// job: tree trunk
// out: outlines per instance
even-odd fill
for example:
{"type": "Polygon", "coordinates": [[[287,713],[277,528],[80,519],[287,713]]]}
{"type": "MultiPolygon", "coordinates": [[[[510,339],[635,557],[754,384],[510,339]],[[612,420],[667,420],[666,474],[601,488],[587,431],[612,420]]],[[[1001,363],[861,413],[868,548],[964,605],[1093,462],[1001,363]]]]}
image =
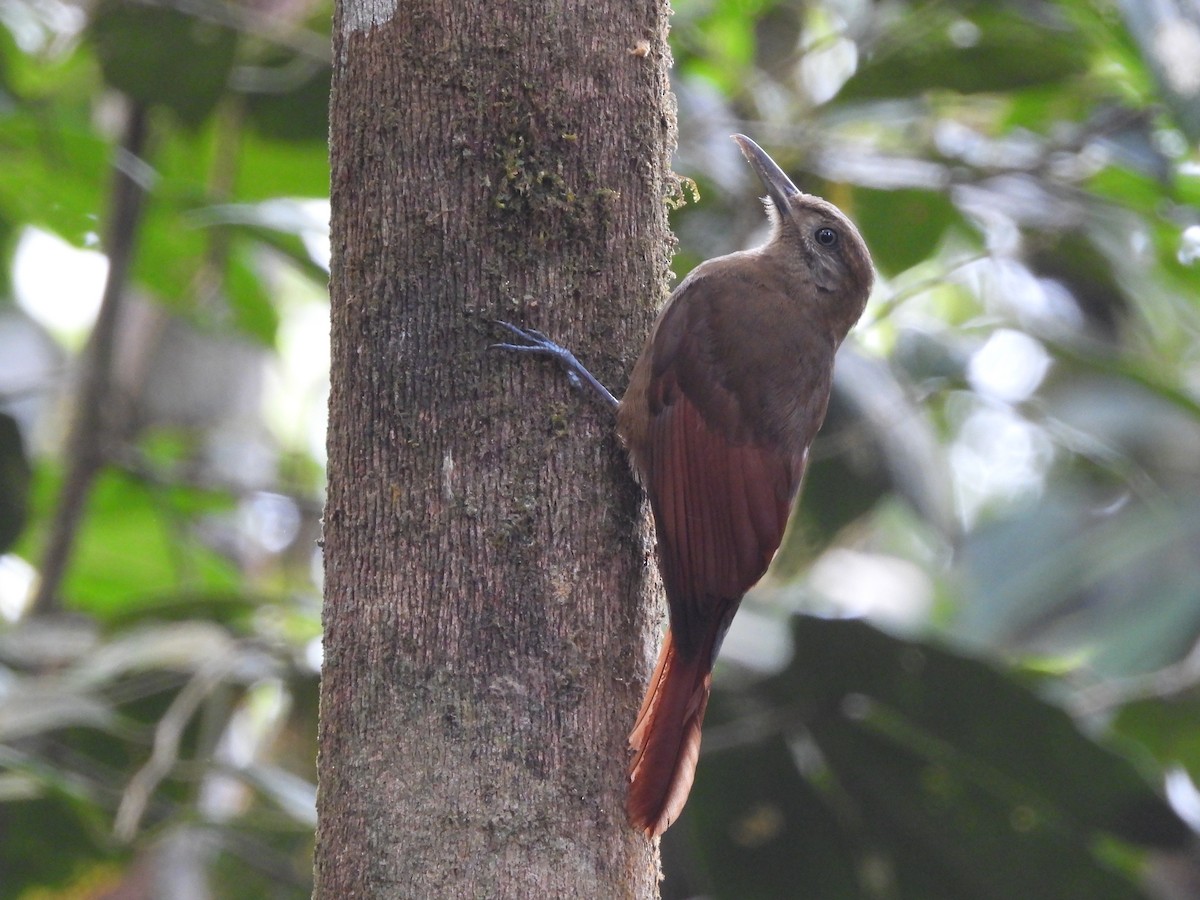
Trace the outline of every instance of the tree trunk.
{"type": "Polygon", "coordinates": [[[665,212],[675,122],[668,87],[665,0],[464,4],[448,0],[343,0],[336,9],[332,110],[332,374],[325,549],[325,639],[321,698],[316,897],[651,897],[658,877],[653,847],[624,821],[626,740],[653,657],[660,615],[648,581],[653,567],[637,491],[615,438],[611,411],[571,388],[559,370],[544,361],[486,350],[500,335],[489,320],[504,319],[539,328],[566,342],[618,394],[665,291],[670,242],[665,212]]]}

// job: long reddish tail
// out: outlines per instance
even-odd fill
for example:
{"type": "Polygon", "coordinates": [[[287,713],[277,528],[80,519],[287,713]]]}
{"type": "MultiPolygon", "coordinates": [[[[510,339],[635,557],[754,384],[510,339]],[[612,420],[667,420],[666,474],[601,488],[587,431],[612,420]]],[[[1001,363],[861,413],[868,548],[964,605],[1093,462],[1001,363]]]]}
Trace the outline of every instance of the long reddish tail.
{"type": "Polygon", "coordinates": [[[691,659],[679,652],[668,630],[646,695],[628,741],[635,752],[629,771],[630,782],[626,806],[629,822],[650,837],[661,835],[680,814],[691,789],[699,754],[702,721],[710,694],[712,647],[705,647],[691,659]]]}

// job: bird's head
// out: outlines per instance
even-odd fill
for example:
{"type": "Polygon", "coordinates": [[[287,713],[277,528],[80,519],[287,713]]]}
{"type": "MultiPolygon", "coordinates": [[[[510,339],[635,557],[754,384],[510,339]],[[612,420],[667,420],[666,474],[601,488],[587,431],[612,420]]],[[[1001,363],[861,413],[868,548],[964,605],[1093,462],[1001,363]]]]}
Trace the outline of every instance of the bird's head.
{"type": "Polygon", "coordinates": [[[872,287],[874,275],[870,254],[857,228],[837,207],[819,197],[800,191],[770,156],[748,137],[735,133],[734,139],[766,190],[765,204],[773,225],[772,234],[763,251],[784,263],[802,281],[806,281],[819,292],[828,296],[844,311],[848,320],[847,329],[859,317],[872,287]]]}

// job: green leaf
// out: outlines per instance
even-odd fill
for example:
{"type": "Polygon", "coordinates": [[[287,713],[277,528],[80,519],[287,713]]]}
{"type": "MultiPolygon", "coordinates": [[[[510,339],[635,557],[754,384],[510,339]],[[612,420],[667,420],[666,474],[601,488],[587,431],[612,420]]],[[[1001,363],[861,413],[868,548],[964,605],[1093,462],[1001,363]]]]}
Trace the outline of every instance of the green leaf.
{"type": "Polygon", "coordinates": [[[239,173],[235,199],[241,201],[253,201],[281,197],[320,198],[329,196],[329,172],[328,149],[324,142],[310,141],[284,141],[268,139],[249,131],[244,135],[239,160],[239,173]]]}
{"type": "Polygon", "coordinates": [[[109,145],[71,112],[52,106],[43,113],[24,112],[0,117],[0,168],[5,174],[0,180],[0,208],[12,223],[40,225],[79,247],[94,244],[108,181],[109,145]]]}
{"type": "Polygon", "coordinates": [[[1152,212],[1163,201],[1164,185],[1150,173],[1120,166],[1107,166],[1088,179],[1087,186],[1090,192],[1100,197],[1110,199],[1123,206],[1148,214],[1152,212]]]}
{"type": "Polygon", "coordinates": [[[1084,736],[1067,714],[988,665],[929,644],[893,638],[859,621],[831,621],[803,616],[793,619],[794,656],[787,671],[732,694],[717,684],[692,801],[682,821],[702,858],[715,860],[713,897],[886,897],[901,900],[1004,900],[1015,897],[1076,897],[1094,900],[1145,900],[1136,882],[1142,847],[1181,849],[1192,839],[1189,830],[1128,760],[1084,736]],[[757,711],[750,721],[737,718],[748,708],[757,711]]]}
{"type": "Polygon", "coordinates": [[[279,323],[279,316],[257,270],[253,256],[253,247],[243,240],[235,243],[227,259],[225,283],[226,296],[234,316],[234,323],[239,331],[268,346],[273,346],[279,323]]]}
{"type": "Polygon", "coordinates": [[[211,236],[193,222],[189,214],[196,204],[193,200],[172,195],[173,184],[164,183],[148,198],[138,236],[131,274],[137,283],[154,295],[155,299],[176,312],[188,310],[193,304],[198,272],[206,262],[211,236]]]}
{"type": "MultiPolygon", "coordinates": [[[[235,591],[240,581],[233,565],[202,544],[192,531],[200,515],[228,508],[230,501],[224,494],[177,486],[155,486],[118,471],[103,472],[96,481],[75,539],[75,549],[61,590],[70,607],[106,619],[127,615],[131,610],[144,609],[184,593],[218,593],[235,591]]],[[[34,506],[40,528],[25,536],[21,545],[30,545],[28,558],[37,559],[36,547],[41,547],[50,517],[47,512],[59,495],[57,477],[43,466],[36,481],[34,506]]]]}
{"type": "Polygon", "coordinates": [[[743,88],[746,75],[753,64],[757,42],[755,31],[757,16],[772,3],[768,0],[735,0],[731,2],[715,3],[700,7],[697,15],[685,9],[676,25],[678,30],[673,42],[679,49],[679,69],[690,76],[699,76],[719,87],[725,95],[736,95],[743,88]]]}
{"type": "Polygon", "coordinates": [[[952,224],[963,221],[946,193],[911,189],[886,191],[855,187],[854,192],[854,218],[868,246],[872,248],[872,257],[881,271],[890,274],[899,273],[933,256],[947,228],[952,224]]]}
{"type": "Polygon", "coordinates": [[[13,60],[19,58],[23,55],[20,51],[11,31],[7,28],[0,28],[0,108],[9,105],[15,92],[13,86],[13,82],[11,70],[13,60]]]}
{"type": "Polygon", "coordinates": [[[1128,841],[1155,846],[1175,846],[1187,839],[1188,829],[1127,760],[1085,738],[1065,712],[1040,700],[1032,691],[987,665],[931,645],[895,639],[859,621],[798,617],[794,624],[795,656],[792,666],[779,680],[777,689],[803,690],[827,715],[813,722],[814,731],[823,728],[825,720],[845,720],[837,736],[844,737],[846,727],[866,735],[868,744],[890,743],[902,757],[922,757],[926,764],[948,767],[956,777],[1008,804],[1027,803],[1051,816],[1060,828],[1085,844],[1096,832],[1109,832],[1128,841]]]}
{"type": "MultiPolygon", "coordinates": [[[[1092,492],[1061,477],[1041,501],[970,533],[963,549],[963,578],[971,589],[961,597],[952,627],[962,639],[1006,648],[1025,636],[1036,634],[1039,649],[1086,660],[1090,668],[1113,677],[1140,674],[1171,663],[1187,653],[1200,631],[1200,576],[1192,550],[1200,536],[1200,507],[1193,501],[1176,504],[1127,502],[1105,516],[1096,516],[1096,505],[1106,492],[1092,492]]],[[[1175,412],[1138,391],[1099,381],[1087,393],[1077,384],[1071,402],[1077,409],[1058,413],[1067,427],[1110,449],[1123,440],[1146,440],[1168,430],[1175,412]],[[1114,404],[1124,409],[1119,422],[1110,415],[1114,404]],[[1118,433],[1107,433],[1096,424],[1117,425],[1118,433]],[[1128,401],[1139,396],[1146,398],[1139,406],[1128,401]]]]}
{"type": "MultiPolygon", "coordinates": [[[[273,341],[277,315],[250,264],[254,244],[260,242],[284,251],[310,275],[324,282],[328,275],[313,263],[294,233],[280,229],[280,216],[251,222],[264,227],[242,229],[245,219],[214,216],[214,210],[237,209],[238,203],[210,207],[204,178],[215,152],[216,129],[209,128],[196,132],[178,132],[166,136],[155,159],[160,177],[146,207],[133,272],[137,281],[173,310],[187,310],[191,303],[198,270],[207,261],[216,228],[230,229],[233,249],[226,266],[224,284],[239,328],[265,342],[273,341]]],[[[322,197],[328,194],[328,162],[325,144],[264,140],[250,129],[240,133],[233,195],[247,204],[284,197],[322,197]]]]}
{"type": "Polygon", "coordinates": [[[111,850],[101,848],[99,816],[65,791],[41,798],[6,803],[0,806],[0,871],[4,871],[4,881],[0,888],[0,896],[11,898],[31,896],[68,896],[49,892],[53,887],[65,887],[90,867],[115,855],[111,850]],[[47,852],[48,842],[52,842],[53,852],[47,852]]]}
{"type": "Polygon", "coordinates": [[[702,892],[708,896],[751,899],[805,896],[828,898],[859,896],[858,860],[865,849],[854,836],[843,828],[834,806],[797,771],[794,757],[784,740],[777,735],[761,742],[705,754],[689,802],[677,826],[664,837],[664,856],[670,852],[665,842],[681,843],[684,837],[708,850],[710,890],[702,892]]]}
{"type": "Polygon", "coordinates": [[[1007,109],[1001,124],[1005,132],[1022,128],[1036,132],[1045,132],[1050,129],[1061,128],[1063,123],[1081,122],[1094,112],[1095,99],[1086,92],[1063,90],[1061,85],[1052,83],[1035,85],[1010,92],[1006,97],[1007,109]]]}
{"type": "Polygon", "coordinates": [[[237,48],[237,33],[228,28],[187,15],[169,6],[147,5],[119,0],[104,0],[95,13],[90,26],[90,33],[106,82],[137,100],[172,109],[185,125],[196,128],[208,117],[225,92],[237,48]]]}
{"type": "Polygon", "coordinates": [[[1164,769],[1183,765],[1194,782],[1200,783],[1200,730],[1196,727],[1200,719],[1200,698],[1184,694],[1169,699],[1149,698],[1128,703],[1119,710],[1112,725],[1115,732],[1130,739],[1149,752],[1164,769]]]}
{"type": "MultiPolygon", "coordinates": [[[[308,74],[288,90],[280,92],[249,94],[246,99],[247,120],[261,136],[269,140],[288,142],[316,142],[323,148],[327,147],[329,132],[328,108],[331,86],[331,66],[314,64],[308,74]]],[[[298,64],[292,61],[291,68],[298,64]]]]}
{"type": "Polygon", "coordinates": [[[1086,72],[1090,61],[1089,48],[1065,22],[1058,27],[1047,27],[1047,23],[1027,20],[999,5],[966,4],[958,9],[925,5],[920,15],[920,24],[913,18],[906,22],[907,27],[893,31],[884,45],[860,67],[841,92],[840,99],[910,98],[928,91],[945,90],[963,93],[997,92],[1056,82],[1086,72]]]}
{"type": "Polygon", "coordinates": [[[839,784],[853,799],[869,831],[891,851],[888,855],[902,897],[965,900],[969,898],[1076,897],[1094,900],[1146,900],[1129,876],[1112,870],[1090,850],[1088,836],[1077,833],[1054,804],[1045,802],[1020,782],[1010,782],[956,747],[944,747],[907,721],[892,719],[890,709],[870,709],[861,723],[845,717],[832,717],[813,730],[839,784]]]}
{"type": "Polygon", "coordinates": [[[193,226],[226,229],[240,240],[248,250],[252,248],[267,249],[288,259],[302,272],[324,286],[328,279],[328,272],[315,261],[302,237],[322,232],[327,225],[320,221],[302,204],[280,198],[257,204],[227,204],[209,207],[196,211],[190,220],[193,226]]]}

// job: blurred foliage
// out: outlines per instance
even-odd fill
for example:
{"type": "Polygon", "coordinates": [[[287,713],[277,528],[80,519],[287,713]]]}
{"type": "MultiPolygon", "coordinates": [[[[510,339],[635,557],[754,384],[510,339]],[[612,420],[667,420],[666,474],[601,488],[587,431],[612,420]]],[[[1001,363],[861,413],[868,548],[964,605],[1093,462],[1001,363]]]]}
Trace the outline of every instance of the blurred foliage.
{"type": "MultiPolygon", "coordinates": [[[[772,575],[746,602],[723,649],[693,799],[663,842],[666,898],[1190,898],[1200,895],[1194,827],[1200,819],[1200,551],[1200,77],[1200,15],[1193,4],[1106,0],[900,1],[679,0],[672,26],[681,137],[676,169],[697,182],[703,199],[675,212],[678,271],[760,239],[765,222],[730,132],[751,133],[801,184],[843,206],[871,245],[881,279],[863,322],[842,351],[828,423],[815,449],[802,504],[772,575]]],[[[323,222],[304,201],[327,196],[328,6],[286,0],[260,16],[253,5],[102,2],[88,7],[18,0],[0,15],[0,452],[0,634],[0,896],[297,897],[309,894],[316,716],[313,646],[319,631],[315,557],[323,463],[303,424],[322,404],[311,351],[296,340],[324,292],[323,222]],[[69,468],[61,447],[83,334],[54,324],[52,300],[15,302],[34,233],[48,232],[78,249],[103,249],[113,166],[132,171],[147,192],[117,344],[111,401],[118,411],[61,590],[68,614],[23,608],[69,468]],[[121,122],[132,103],[148,107],[153,130],[142,160],[121,156],[121,122]]]]}
{"type": "Polygon", "coordinates": [[[697,808],[688,823],[695,841],[724,846],[723,864],[710,870],[719,895],[783,897],[799,878],[813,896],[870,896],[869,877],[880,895],[929,898],[1000,897],[1142,898],[1123,858],[1140,846],[1186,852],[1192,833],[1130,762],[1084,736],[1064,711],[1043,702],[1029,688],[979,662],[954,655],[934,645],[891,638],[859,621],[800,617],[793,623],[794,659],[781,674],[756,684],[745,695],[723,694],[709,722],[710,737],[722,745],[713,754],[712,773],[697,783],[697,808]],[[738,737],[748,707],[781,712],[763,736],[744,749],[738,737]]]}
{"type": "Polygon", "coordinates": [[[321,253],[327,192],[328,5],[303,2],[273,4],[270,17],[242,5],[103,2],[84,7],[51,1],[5,4],[0,20],[0,253],[0,554],[0,654],[0,897],[308,897],[315,808],[316,658],[320,589],[315,576],[323,477],[319,441],[324,376],[310,343],[324,340],[326,262],[321,253]],[[80,350],[99,285],[82,277],[79,250],[107,250],[113,170],[120,167],[143,188],[146,200],[120,310],[104,431],[95,435],[104,459],[79,520],[64,524],[54,515],[73,469],[63,450],[74,395],[90,361],[80,350]],[[59,591],[65,611],[27,608],[49,534],[65,526],[73,531],[74,549],[59,591]],[[149,110],[151,134],[139,159],[122,147],[123,123],[135,104],[149,110]],[[47,295],[37,282],[49,279],[62,293],[47,295]],[[67,244],[33,240],[46,231],[67,244]],[[64,308],[81,324],[62,323],[64,308]]]}
{"type": "Polygon", "coordinates": [[[1194,5],[1081,1],[826,3],[679,3],[673,25],[681,135],[679,169],[698,182],[704,201],[676,213],[680,274],[702,259],[760,239],[762,216],[744,197],[757,188],[726,136],[738,130],[755,136],[806,189],[839,203],[861,227],[882,277],[866,314],[841,354],[829,417],[815,450],[798,514],[770,578],[747,599],[723,650],[693,798],[664,843],[665,897],[1059,898],[1200,896],[1195,836],[1200,614],[1200,219],[1199,84],[1200,12],[1194,5]],[[824,615],[794,619],[785,637],[783,611],[824,615]]]}

